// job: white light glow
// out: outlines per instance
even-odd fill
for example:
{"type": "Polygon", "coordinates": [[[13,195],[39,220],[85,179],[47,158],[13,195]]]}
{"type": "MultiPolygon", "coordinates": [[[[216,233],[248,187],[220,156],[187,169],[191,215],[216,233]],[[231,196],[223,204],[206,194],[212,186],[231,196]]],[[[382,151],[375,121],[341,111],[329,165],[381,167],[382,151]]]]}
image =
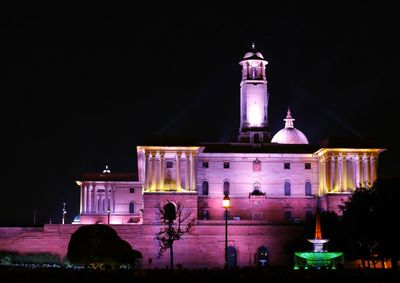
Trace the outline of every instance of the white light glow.
{"type": "Polygon", "coordinates": [[[262,119],[261,106],[257,104],[255,103],[249,107],[248,119],[250,124],[250,126],[260,126],[262,123],[262,119]]]}

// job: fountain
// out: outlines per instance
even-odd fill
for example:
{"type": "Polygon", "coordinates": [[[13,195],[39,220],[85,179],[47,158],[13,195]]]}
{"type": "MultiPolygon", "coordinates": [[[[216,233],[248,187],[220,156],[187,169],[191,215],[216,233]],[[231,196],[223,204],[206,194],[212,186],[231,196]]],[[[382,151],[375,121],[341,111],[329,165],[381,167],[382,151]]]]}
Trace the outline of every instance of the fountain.
{"type": "Polygon", "coordinates": [[[319,206],[317,206],[316,217],[315,239],[308,239],[309,242],[313,244],[313,250],[310,252],[295,252],[295,264],[294,269],[336,269],[338,264],[343,264],[343,252],[329,252],[324,248],[324,244],[330,240],[328,239],[323,239],[322,237],[320,221],[320,215],[319,206]]]}

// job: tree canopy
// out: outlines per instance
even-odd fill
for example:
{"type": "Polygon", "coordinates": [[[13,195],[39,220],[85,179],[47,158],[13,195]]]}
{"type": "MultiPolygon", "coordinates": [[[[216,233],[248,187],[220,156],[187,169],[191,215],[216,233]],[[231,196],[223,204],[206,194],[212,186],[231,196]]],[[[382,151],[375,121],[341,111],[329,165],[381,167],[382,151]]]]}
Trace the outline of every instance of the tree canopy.
{"type": "Polygon", "coordinates": [[[78,263],[86,265],[96,263],[121,264],[129,264],[134,265],[136,259],[142,258],[142,254],[139,251],[133,250],[129,243],[121,239],[116,232],[116,231],[109,226],[98,224],[88,225],[79,227],[72,235],[69,243],[67,256],[71,263],[78,263]]]}

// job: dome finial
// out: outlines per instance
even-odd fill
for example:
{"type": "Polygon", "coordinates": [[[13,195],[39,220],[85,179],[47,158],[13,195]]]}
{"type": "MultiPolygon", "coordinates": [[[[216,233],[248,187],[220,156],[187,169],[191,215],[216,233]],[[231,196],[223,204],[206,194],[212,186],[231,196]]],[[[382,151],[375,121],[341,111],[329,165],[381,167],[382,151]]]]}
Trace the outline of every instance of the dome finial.
{"type": "Polygon", "coordinates": [[[294,128],[293,121],[296,120],[292,118],[291,114],[290,107],[288,107],[287,114],[286,118],[284,119],[285,123],[285,128],[294,128]]]}
{"type": "Polygon", "coordinates": [[[104,171],[103,169],[103,173],[111,173],[111,172],[108,167],[108,165],[106,165],[104,171]]]}
{"type": "Polygon", "coordinates": [[[256,43],[252,42],[252,49],[255,50],[255,44],[256,43]]]}

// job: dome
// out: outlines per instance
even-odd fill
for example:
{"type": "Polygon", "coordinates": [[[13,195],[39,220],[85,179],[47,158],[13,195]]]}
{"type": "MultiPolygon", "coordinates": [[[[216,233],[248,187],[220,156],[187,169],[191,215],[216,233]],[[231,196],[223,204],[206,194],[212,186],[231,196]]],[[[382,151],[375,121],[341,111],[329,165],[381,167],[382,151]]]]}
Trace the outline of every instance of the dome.
{"type": "Polygon", "coordinates": [[[294,128],[284,128],[274,135],[271,141],[271,142],[275,143],[284,144],[308,144],[308,140],[306,136],[299,130],[294,128]]]}
{"type": "Polygon", "coordinates": [[[306,136],[299,130],[295,128],[294,129],[293,121],[296,120],[292,118],[291,114],[290,109],[288,109],[286,118],[284,119],[285,123],[285,128],[281,129],[279,132],[274,135],[271,141],[272,143],[287,144],[308,144],[308,140],[306,136]]]}
{"type": "Polygon", "coordinates": [[[252,47],[252,51],[248,52],[244,55],[244,59],[264,59],[263,55],[259,52],[258,53],[255,49],[255,45],[253,42],[252,47]]]}

